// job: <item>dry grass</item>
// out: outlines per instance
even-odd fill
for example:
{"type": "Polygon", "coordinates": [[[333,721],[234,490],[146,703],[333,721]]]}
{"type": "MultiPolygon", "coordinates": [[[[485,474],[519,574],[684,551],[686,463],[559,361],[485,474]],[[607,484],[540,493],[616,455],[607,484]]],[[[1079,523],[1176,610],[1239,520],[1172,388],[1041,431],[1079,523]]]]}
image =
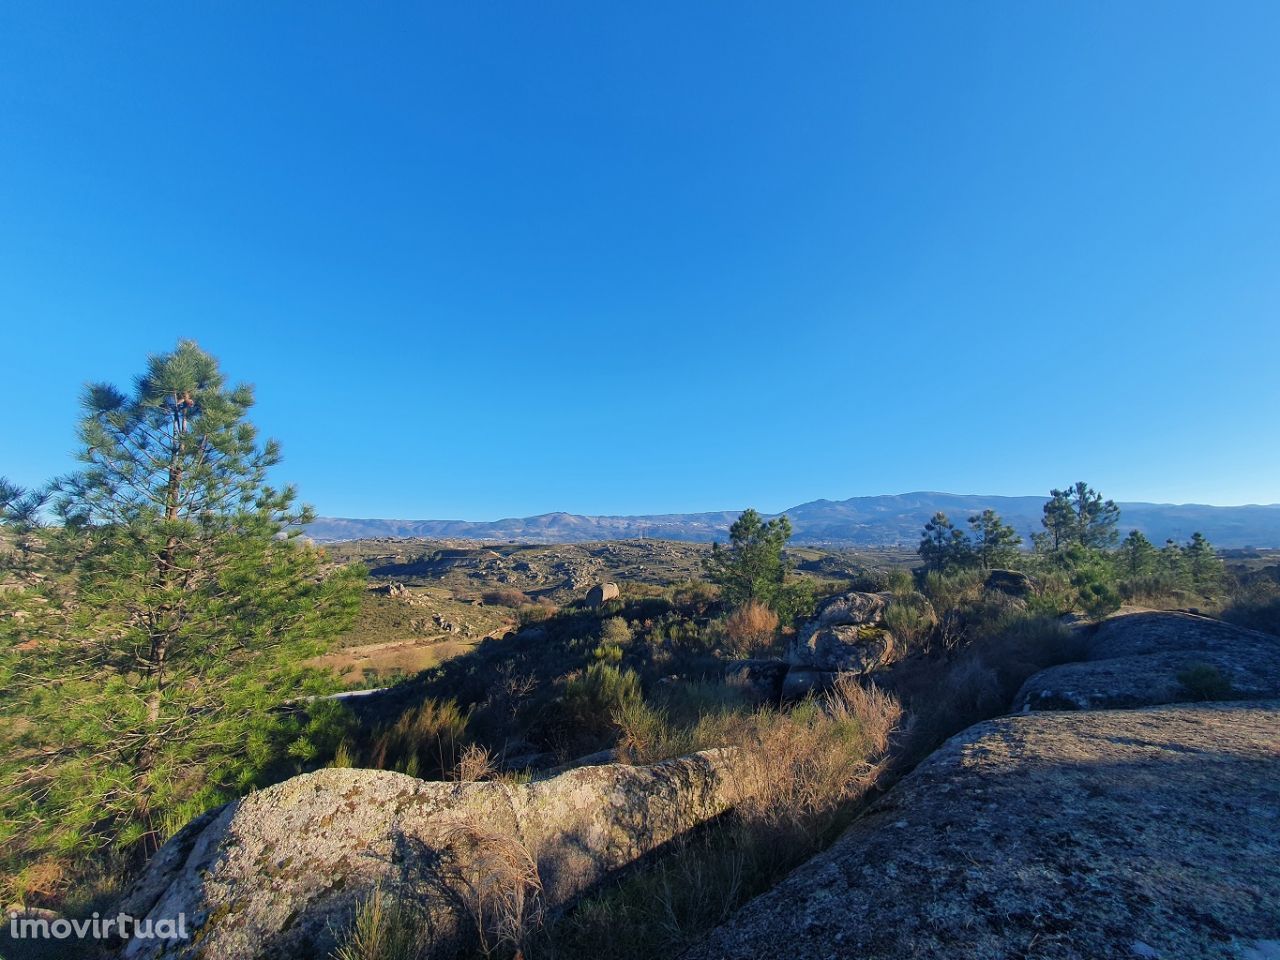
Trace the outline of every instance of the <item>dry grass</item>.
{"type": "Polygon", "coordinates": [[[724,819],[683,839],[672,853],[588,899],[548,929],[548,954],[564,960],[608,956],[613,960],[646,960],[678,953],[836,836],[861,798],[882,773],[894,733],[902,727],[903,713],[896,699],[873,686],[864,687],[853,676],[844,676],[823,697],[806,700],[789,711],[748,710],[730,703],[711,708],[689,726],[672,723],[667,709],[643,705],[618,719],[624,730],[623,752],[632,758],[659,759],[693,748],[730,745],[738,751],[729,786],[735,809],[724,819]]]}
{"type": "Polygon", "coordinates": [[[521,591],[510,588],[496,588],[484,592],[481,597],[484,603],[491,606],[503,606],[513,609],[518,609],[530,602],[528,596],[521,591]]]}
{"type": "Polygon", "coordinates": [[[463,749],[453,772],[453,779],[460,782],[471,782],[494,779],[501,772],[496,759],[488,749],[476,744],[469,744],[463,749]]]}
{"type": "Polygon", "coordinates": [[[726,645],[733,654],[746,657],[756,656],[767,651],[774,645],[779,624],[778,615],[765,605],[753,600],[738,607],[726,617],[723,626],[726,645]]]}
{"type": "Polygon", "coordinates": [[[411,675],[436,666],[451,658],[471,652],[479,640],[439,640],[418,637],[336,649],[331,652],[304,662],[305,666],[332,670],[345,684],[357,686],[383,683],[395,678],[411,675]]]}
{"type": "Polygon", "coordinates": [[[816,849],[844,806],[862,793],[875,780],[889,747],[890,734],[901,726],[903,714],[897,701],[874,686],[864,687],[853,675],[841,675],[822,698],[807,700],[785,712],[765,710],[752,714],[739,746],[739,762],[735,764],[731,787],[737,816],[757,830],[777,832],[816,849]]]}
{"type": "Polygon", "coordinates": [[[373,769],[391,769],[411,775],[427,778],[446,775],[457,768],[466,747],[469,712],[461,710],[454,701],[438,701],[428,698],[419,704],[404,711],[394,723],[375,732],[367,749],[359,758],[358,766],[373,769]]]}
{"type": "Polygon", "coordinates": [[[460,892],[461,901],[470,918],[473,933],[482,953],[487,957],[495,955],[523,957],[544,924],[545,912],[542,883],[535,858],[518,838],[498,833],[474,823],[458,825],[445,839],[460,864],[451,871],[450,886],[460,892]]]}

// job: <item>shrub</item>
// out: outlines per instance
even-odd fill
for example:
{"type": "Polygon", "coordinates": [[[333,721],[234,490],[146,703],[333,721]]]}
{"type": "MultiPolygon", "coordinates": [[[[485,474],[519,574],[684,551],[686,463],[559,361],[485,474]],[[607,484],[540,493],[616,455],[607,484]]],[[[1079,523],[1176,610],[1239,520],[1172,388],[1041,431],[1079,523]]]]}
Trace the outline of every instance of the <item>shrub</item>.
{"type": "Polygon", "coordinates": [[[671,603],[689,616],[705,616],[710,608],[719,601],[719,589],[713,585],[699,580],[688,580],[675,585],[669,589],[671,603]]]}
{"type": "Polygon", "coordinates": [[[1238,588],[1222,613],[1223,619],[1244,627],[1280,636],[1280,584],[1270,579],[1258,579],[1253,582],[1238,588]]]}
{"type": "Polygon", "coordinates": [[[555,606],[547,603],[537,603],[533,604],[526,604],[520,607],[517,612],[517,620],[521,627],[533,625],[542,623],[554,616],[557,611],[555,606]]]}
{"type": "Polygon", "coordinates": [[[931,570],[925,574],[923,593],[939,614],[956,609],[967,603],[975,602],[980,599],[982,593],[983,575],[980,570],[959,568],[946,572],[931,570]]]}
{"type": "Polygon", "coordinates": [[[575,730],[590,734],[599,734],[612,728],[618,715],[641,698],[639,678],[634,672],[609,663],[595,662],[586,671],[569,678],[563,701],[566,714],[575,730]]]}
{"type": "Polygon", "coordinates": [[[886,608],[884,614],[884,624],[893,636],[909,651],[917,649],[926,642],[938,621],[932,605],[926,597],[908,588],[900,594],[896,593],[886,608]]]}
{"type": "Polygon", "coordinates": [[[1212,701],[1231,699],[1234,691],[1231,681],[1218,667],[1208,664],[1196,664],[1178,673],[1177,678],[1187,698],[1192,701],[1212,701]]]}
{"type": "Polygon", "coordinates": [[[773,646],[779,623],[779,617],[775,612],[761,602],[750,600],[737,608],[726,617],[723,626],[726,645],[735,656],[749,657],[758,655],[773,646]]]}
{"type": "Polygon", "coordinates": [[[454,770],[466,744],[470,712],[461,710],[455,701],[426,698],[418,705],[407,709],[388,727],[375,731],[363,766],[375,769],[392,769],[412,775],[425,777],[442,776],[454,770]]]}
{"type": "Polygon", "coordinates": [[[1077,602],[1082,610],[1092,619],[1101,619],[1119,608],[1122,601],[1111,572],[1104,563],[1091,563],[1080,568],[1073,572],[1071,582],[1077,593],[1077,602]]]}
{"type": "Polygon", "coordinates": [[[482,599],[485,604],[496,606],[504,606],[514,609],[518,609],[529,603],[529,598],[522,592],[513,588],[497,588],[482,593],[482,599]]]}
{"type": "Polygon", "coordinates": [[[625,619],[616,616],[607,618],[601,622],[599,638],[602,646],[625,647],[633,638],[632,630],[625,619]]]}

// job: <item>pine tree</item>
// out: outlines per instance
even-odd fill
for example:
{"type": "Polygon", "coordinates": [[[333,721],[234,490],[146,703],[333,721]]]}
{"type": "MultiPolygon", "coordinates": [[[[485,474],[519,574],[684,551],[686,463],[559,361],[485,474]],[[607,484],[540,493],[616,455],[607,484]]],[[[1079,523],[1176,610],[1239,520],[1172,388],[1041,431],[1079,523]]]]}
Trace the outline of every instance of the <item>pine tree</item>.
{"type": "Polygon", "coordinates": [[[1043,552],[1058,552],[1075,544],[1091,549],[1105,549],[1113,547],[1118,537],[1117,528],[1120,512],[1113,500],[1105,500],[1083,480],[1064,490],[1050,490],[1050,500],[1044,505],[1042,523],[1046,530],[1034,538],[1037,548],[1043,552]]]}
{"type": "Polygon", "coordinates": [[[1151,575],[1156,567],[1157,551],[1147,538],[1139,531],[1135,529],[1128,534],[1119,549],[1119,562],[1124,575],[1132,581],[1151,575]]]}
{"type": "Polygon", "coordinates": [[[1185,556],[1181,546],[1174,540],[1170,538],[1160,550],[1157,560],[1158,569],[1163,588],[1167,590],[1182,590],[1188,586],[1189,575],[1185,556]]]}
{"type": "Polygon", "coordinates": [[[1225,571],[1224,564],[1209,541],[1199,532],[1195,532],[1183,551],[1183,555],[1191,582],[1194,588],[1201,593],[1211,593],[1221,586],[1225,571]]]}
{"type": "Polygon", "coordinates": [[[1034,537],[1037,548],[1042,551],[1057,552],[1073,543],[1077,526],[1075,515],[1067,491],[1051,490],[1051,499],[1044,505],[1042,523],[1045,532],[1034,537]]]}
{"type": "Polygon", "coordinates": [[[956,528],[945,513],[939,511],[925,524],[917,552],[928,569],[940,571],[958,567],[969,567],[976,563],[976,555],[969,537],[963,530],[956,528]]]}
{"type": "Polygon", "coordinates": [[[754,600],[764,604],[786,619],[804,612],[804,608],[812,603],[812,592],[806,580],[787,581],[789,566],[782,553],[792,534],[791,522],[784,514],[766,522],[755,509],[746,509],[730,527],[730,542],[726,548],[715,542],[711,554],[704,562],[704,568],[710,580],[720,586],[723,599],[735,608],[754,600]]]}
{"type": "Polygon", "coordinates": [[[277,708],[318,683],[299,663],[321,649],[321,641],[346,624],[359,598],[360,570],[323,571],[323,554],[297,538],[298,525],[311,519],[310,508],[296,508],[293,488],[269,486],[266,472],[280,460],[278,444],[260,441],[246,416],[254,400],[251,387],[227,385],[214,358],[185,340],[171,353],[152,357],[130,394],[101,383],[86,388],[80,432],[82,469],[54,483],[54,509],[61,522],[45,531],[44,553],[49,570],[40,629],[19,626],[0,638],[0,679],[8,694],[0,711],[24,721],[0,734],[0,819],[14,826],[0,868],[57,851],[85,856],[96,851],[148,852],[190,816],[262,781],[283,764],[305,762],[314,750],[301,719],[277,708]]]}
{"type": "Polygon", "coordinates": [[[971,516],[968,521],[973,533],[973,548],[980,564],[985,569],[1008,568],[1016,564],[1022,539],[1011,526],[1005,524],[995,510],[987,509],[979,515],[971,516]]]}

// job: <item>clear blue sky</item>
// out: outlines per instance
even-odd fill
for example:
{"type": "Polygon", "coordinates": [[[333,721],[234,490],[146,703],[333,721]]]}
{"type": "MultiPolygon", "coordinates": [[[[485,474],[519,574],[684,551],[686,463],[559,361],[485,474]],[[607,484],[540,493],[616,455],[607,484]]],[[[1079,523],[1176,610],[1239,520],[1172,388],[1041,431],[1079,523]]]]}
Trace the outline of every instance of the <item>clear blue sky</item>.
{"type": "Polygon", "coordinates": [[[0,472],[29,484],[69,468],[78,388],[90,378],[126,383],[149,354],[192,336],[259,391],[258,424],[285,444],[281,473],[326,515],[485,519],[553,510],[616,513],[787,506],[810,499],[926,489],[1022,495],[1084,477],[1114,498],[1230,503],[1280,501],[1280,3],[968,3],[63,3],[41,0],[0,5],[0,472]]]}

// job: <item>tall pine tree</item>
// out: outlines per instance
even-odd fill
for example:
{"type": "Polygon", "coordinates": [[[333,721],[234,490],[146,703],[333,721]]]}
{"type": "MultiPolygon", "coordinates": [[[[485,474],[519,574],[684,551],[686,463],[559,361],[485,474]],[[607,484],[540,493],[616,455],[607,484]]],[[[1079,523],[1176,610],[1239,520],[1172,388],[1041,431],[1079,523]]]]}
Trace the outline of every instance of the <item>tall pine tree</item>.
{"type": "Polygon", "coordinates": [[[325,571],[322,553],[296,537],[311,511],[296,506],[293,488],[268,485],[267,472],[280,458],[275,441],[260,442],[247,414],[254,401],[251,387],[227,385],[215,359],[186,340],[171,353],[154,356],[129,393],[102,383],[87,387],[79,430],[81,470],[54,483],[54,511],[61,522],[45,531],[42,617],[13,622],[0,635],[0,679],[8,694],[0,711],[10,716],[0,743],[0,820],[7,822],[3,870],[58,852],[82,859],[109,849],[135,855],[148,852],[191,815],[305,761],[315,749],[300,718],[277,708],[319,682],[300,665],[352,614],[361,588],[359,570],[325,571]]]}

